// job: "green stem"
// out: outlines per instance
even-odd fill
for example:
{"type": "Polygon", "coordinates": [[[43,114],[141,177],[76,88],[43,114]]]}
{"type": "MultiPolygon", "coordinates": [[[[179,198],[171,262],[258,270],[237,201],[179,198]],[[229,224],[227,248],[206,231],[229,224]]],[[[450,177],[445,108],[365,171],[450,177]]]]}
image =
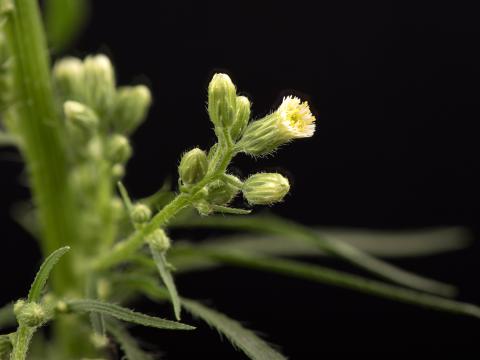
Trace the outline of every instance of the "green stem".
{"type": "Polygon", "coordinates": [[[34,332],[35,332],[35,328],[28,327],[20,325],[17,331],[12,352],[10,356],[10,360],[25,360],[27,356],[29,345],[34,332]]]}
{"type": "MultiPolygon", "coordinates": [[[[26,159],[34,200],[37,206],[42,230],[42,250],[46,255],[74,240],[76,236],[75,217],[72,194],[68,186],[67,177],[67,164],[64,147],[61,138],[62,125],[55,109],[54,97],[50,79],[50,67],[45,37],[38,6],[37,0],[13,0],[14,9],[6,13],[7,19],[5,26],[8,41],[14,62],[13,83],[16,102],[6,116],[15,121],[6,123],[13,125],[11,130],[21,139],[21,149],[26,159]]],[[[53,287],[58,294],[64,293],[74,284],[73,277],[72,262],[62,262],[53,277],[53,287]]]]}
{"type": "Polygon", "coordinates": [[[177,215],[182,210],[196,201],[202,190],[208,184],[224,174],[233,156],[231,145],[225,149],[216,151],[222,151],[222,156],[214,159],[209,166],[209,170],[214,169],[213,171],[197,184],[187,193],[182,193],[178,195],[158,213],[153,218],[149,223],[134,232],[130,237],[116,245],[111,252],[104,254],[93,262],[93,268],[96,270],[105,270],[114,266],[126,260],[144,244],[145,238],[157,229],[163,227],[177,215]]]}

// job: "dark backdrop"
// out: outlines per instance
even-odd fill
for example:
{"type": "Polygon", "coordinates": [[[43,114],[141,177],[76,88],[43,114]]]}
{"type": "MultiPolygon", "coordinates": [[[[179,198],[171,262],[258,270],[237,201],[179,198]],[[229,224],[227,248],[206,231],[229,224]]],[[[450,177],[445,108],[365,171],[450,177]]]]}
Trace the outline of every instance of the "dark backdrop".
{"type": "MultiPolygon", "coordinates": [[[[299,141],[279,151],[275,157],[259,161],[240,158],[234,164],[245,174],[262,169],[277,169],[288,175],[293,182],[292,192],[286,202],[273,208],[276,212],[309,225],[399,229],[451,225],[467,225],[478,238],[479,199],[478,140],[480,60],[477,52],[479,28],[475,11],[458,6],[407,6],[387,0],[375,5],[362,2],[194,1],[159,2],[140,1],[94,1],[90,23],[70,54],[81,56],[94,52],[105,52],[113,58],[120,84],[147,83],[153,90],[155,102],[147,123],[134,136],[135,155],[129,165],[126,184],[135,197],[153,193],[169,173],[174,175],[181,152],[194,146],[208,147],[215,140],[205,111],[206,87],[213,72],[221,70],[230,74],[240,90],[253,100],[253,116],[260,117],[279,104],[282,96],[291,91],[309,99],[317,117],[317,132],[311,140],[299,141]]],[[[478,352],[478,321],[424,310],[321,285],[229,268],[219,271],[177,278],[181,294],[209,300],[219,309],[268,335],[269,340],[280,345],[291,359],[315,359],[328,353],[363,352],[478,352]]],[[[22,167],[11,151],[3,151],[0,164],[2,236],[2,300],[23,296],[39,260],[39,252],[33,241],[8,218],[11,204],[28,195],[19,178],[22,167]],[[28,271],[4,258],[27,259],[32,265],[28,271]]],[[[478,281],[480,246],[476,244],[468,250],[417,260],[400,260],[395,262],[403,267],[459,285],[462,299],[480,304],[478,281]]],[[[174,359],[191,358],[194,351],[201,358],[243,359],[203,325],[198,332],[186,334],[139,330],[174,359]]],[[[154,313],[153,305],[145,304],[154,313]]]]}

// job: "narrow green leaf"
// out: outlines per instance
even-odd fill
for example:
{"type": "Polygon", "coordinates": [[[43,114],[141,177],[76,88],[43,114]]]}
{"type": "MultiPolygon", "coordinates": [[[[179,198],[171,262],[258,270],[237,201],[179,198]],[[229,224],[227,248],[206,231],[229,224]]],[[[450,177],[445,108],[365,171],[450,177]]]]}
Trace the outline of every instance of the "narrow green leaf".
{"type": "Polygon", "coordinates": [[[7,360],[13,348],[11,340],[10,335],[0,335],[0,360],[7,360]]]}
{"type": "Polygon", "coordinates": [[[286,358],[258,336],[252,331],[244,327],[237,321],[232,319],[221,313],[193,300],[183,299],[182,302],[184,308],[194,316],[200,318],[213,328],[223,335],[231,342],[234,347],[239,349],[245,353],[250,359],[257,360],[282,360],[286,358]]]}
{"type": "Polygon", "coordinates": [[[47,35],[50,44],[56,52],[64,51],[75,39],[77,37],[84,26],[87,19],[88,11],[88,0],[47,0],[45,6],[45,23],[47,35]]]}
{"type": "Polygon", "coordinates": [[[151,316],[133,311],[129,309],[116,305],[96,300],[86,299],[80,299],[78,300],[71,300],[67,302],[69,310],[75,312],[96,312],[116,318],[120,320],[154,328],[176,330],[191,330],[195,329],[194,327],[189,325],[156,317],[151,316]]]}
{"type": "Polygon", "coordinates": [[[212,210],[213,210],[218,213],[230,214],[237,215],[246,215],[251,213],[251,210],[242,209],[238,208],[233,208],[225,206],[216,205],[212,205],[212,210]]]}
{"type": "MultiPolygon", "coordinates": [[[[234,347],[244,352],[250,359],[257,360],[282,360],[286,358],[258,336],[252,331],[244,327],[238,322],[217,311],[207,307],[199,302],[181,297],[181,301],[184,308],[195,317],[200,318],[230,341],[234,347]]],[[[141,292],[154,300],[161,301],[166,300],[168,294],[166,290],[159,286],[157,281],[147,276],[119,276],[117,279],[120,283],[130,285],[131,288],[141,292]]]]}
{"type": "Polygon", "coordinates": [[[56,250],[48,256],[42,264],[31,286],[28,296],[28,301],[33,302],[39,301],[42,294],[42,291],[49,277],[51,271],[55,265],[64,254],[70,250],[70,246],[66,246],[56,250]]]}
{"type": "Polygon", "coordinates": [[[107,329],[109,333],[113,336],[118,344],[119,344],[125,355],[125,360],[153,360],[154,358],[152,355],[146,352],[141,348],[136,340],[130,335],[128,331],[120,322],[113,319],[109,319],[106,323],[107,329]]]}
{"type": "Polygon", "coordinates": [[[125,207],[127,210],[128,214],[130,214],[132,213],[132,209],[133,207],[132,202],[125,187],[121,181],[120,180],[117,184],[120,194],[124,203],[125,207]]]}
{"type": "MultiPolygon", "coordinates": [[[[106,333],[105,322],[103,314],[95,312],[90,312],[89,317],[90,315],[90,321],[94,332],[104,337],[106,333]]],[[[97,288],[97,281],[96,276],[92,276],[87,280],[86,289],[86,296],[93,299],[98,299],[97,288]]]]}
{"type": "Polygon", "coordinates": [[[480,307],[472,304],[456,301],[425,293],[384,283],[379,281],[373,280],[320,266],[311,264],[307,264],[296,261],[280,259],[264,256],[255,256],[240,252],[226,251],[217,251],[191,247],[190,250],[221,262],[225,264],[281,274],[292,277],[300,278],[354,290],[360,292],[406,303],[442,311],[480,318],[480,307]]]}
{"type": "Polygon", "coordinates": [[[165,253],[159,252],[154,246],[150,245],[149,246],[152,256],[162,280],[169,292],[171,301],[174,309],[175,318],[180,321],[181,315],[181,306],[177,289],[174,282],[173,277],[169,269],[169,265],[166,260],[165,253]]]}
{"type": "Polygon", "coordinates": [[[0,308],[0,329],[16,325],[16,320],[15,316],[13,312],[13,304],[10,303],[0,308]]]}
{"type": "Polygon", "coordinates": [[[437,294],[444,296],[454,296],[457,290],[452,285],[423,277],[402,269],[372,256],[344,242],[319,236],[316,232],[306,227],[288,220],[268,215],[270,216],[259,216],[243,217],[223,216],[195,217],[181,218],[171,225],[175,226],[211,227],[250,231],[286,236],[293,241],[302,241],[311,243],[327,253],[347,261],[378,276],[408,287],[437,294]]]}

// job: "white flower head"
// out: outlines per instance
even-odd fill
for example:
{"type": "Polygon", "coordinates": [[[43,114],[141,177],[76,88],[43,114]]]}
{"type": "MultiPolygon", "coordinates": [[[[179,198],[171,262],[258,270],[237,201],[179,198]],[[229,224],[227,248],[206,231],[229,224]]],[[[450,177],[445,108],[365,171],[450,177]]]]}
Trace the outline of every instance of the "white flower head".
{"type": "Polygon", "coordinates": [[[277,111],[280,116],[279,126],[291,136],[291,138],[305,138],[313,136],[315,129],[315,116],[312,114],[307,101],[303,102],[297,97],[289,96],[284,98],[282,103],[277,110],[277,111]]]}

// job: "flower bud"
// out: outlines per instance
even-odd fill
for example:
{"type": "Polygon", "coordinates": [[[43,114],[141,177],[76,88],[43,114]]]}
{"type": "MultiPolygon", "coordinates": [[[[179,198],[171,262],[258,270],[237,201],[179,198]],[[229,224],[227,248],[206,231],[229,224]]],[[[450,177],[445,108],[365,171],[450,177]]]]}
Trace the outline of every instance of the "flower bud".
{"type": "Polygon", "coordinates": [[[136,224],[143,224],[149,221],[152,215],[150,208],[143,204],[137,204],[132,207],[131,215],[132,221],[136,224]]]}
{"type": "Polygon", "coordinates": [[[84,67],[82,62],[80,59],[72,57],[67,57],[56,62],[53,68],[53,80],[57,90],[64,100],[69,100],[84,101],[85,92],[84,71],[84,67]]]}
{"type": "Polygon", "coordinates": [[[85,101],[90,106],[103,118],[110,112],[115,99],[115,77],[113,67],[109,59],[105,55],[87,56],[83,63],[84,69],[85,101]]]}
{"type": "Polygon", "coordinates": [[[119,133],[128,134],[132,133],[142,122],[145,118],[148,110],[151,104],[151,94],[149,89],[143,85],[131,87],[123,87],[119,89],[116,96],[114,110],[112,118],[113,123],[112,124],[113,128],[119,133]]]}
{"type": "Polygon", "coordinates": [[[247,97],[243,96],[238,96],[236,99],[236,116],[235,121],[230,131],[231,135],[233,141],[236,141],[243,133],[247,125],[250,118],[251,106],[250,102],[247,97]]]}
{"type": "Polygon", "coordinates": [[[148,243],[150,245],[158,251],[161,252],[165,252],[169,249],[171,244],[170,239],[167,235],[163,229],[156,229],[153,233],[148,236],[146,240],[148,243]]]}
{"type": "MultiPolygon", "coordinates": [[[[208,192],[207,199],[208,203],[216,205],[225,205],[231,202],[239,192],[238,188],[222,180],[217,180],[213,182],[208,186],[208,192]]],[[[240,180],[232,175],[226,175],[233,178],[236,182],[240,182],[240,180]]]]}
{"type": "Polygon", "coordinates": [[[211,121],[213,122],[216,128],[229,127],[232,125],[236,114],[236,89],[229,76],[225,74],[218,73],[213,76],[208,88],[208,110],[211,121]]]}
{"type": "Polygon", "coordinates": [[[293,139],[310,137],[313,136],[315,129],[315,119],[310,110],[307,102],[301,103],[299,98],[290,96],[285,98],[277,110],[271,114],[259,120],[250,123],[246,129],[241,139],[236,146],[237,150],[251,155],[258,156],[269,154],[283,144],[287,143],[293,139]]]}
{"type": "Polygon", "coordinates": [[[113,134],[108,141],[107,146],[107,156],[109,160],[113,163],[125,163],[130,157],[132,153],[132,149],[128,140],[125,136],[117,134],[113,134]]]}
{"type": "Polygon", "coordinates": [[[125,175],[125,166],[121,164],[117,163],[112,166],[111,173],[113,178],[117,180],[123,178],[125,175]]]}
{"type": "Polygon", "coordinates": [[[68,126],[78,129],[82,134],[83,138],[85,139],[89,138],[92,133],[97,129],[99,120],[95,112],[87,106],[81,103],[74,101],[66,101],[64,104],[64,111],[68,126]]]}
{"type": "Polygon", "coordinates": [[[41,305],[37,303],[33,302],[25,302],[21,300],[15,304],[14,309],[15,314],[17,318],[19,324],[30,327],[36,327],[42,324],[47,320],[47,316],[45,311],[41,305]]]}
{"type": "Polygon", "coordinates": [[[269,205],[281,201],[288,192],[289,192],[290,186],[288,179],[277,173],[261,173],[257,174],[254,174],[245,181],[242,191],[244,196],[250,205],[269,205]]]}
{"type": "Polygon", "coordinates": [[[204,178],[208,168],[207,156],[205,152],[198,148],[194,148],[183,155],[179,167],[179,172],[180,178],[185,185],[191,185],[195,184],[204,178]]]}

